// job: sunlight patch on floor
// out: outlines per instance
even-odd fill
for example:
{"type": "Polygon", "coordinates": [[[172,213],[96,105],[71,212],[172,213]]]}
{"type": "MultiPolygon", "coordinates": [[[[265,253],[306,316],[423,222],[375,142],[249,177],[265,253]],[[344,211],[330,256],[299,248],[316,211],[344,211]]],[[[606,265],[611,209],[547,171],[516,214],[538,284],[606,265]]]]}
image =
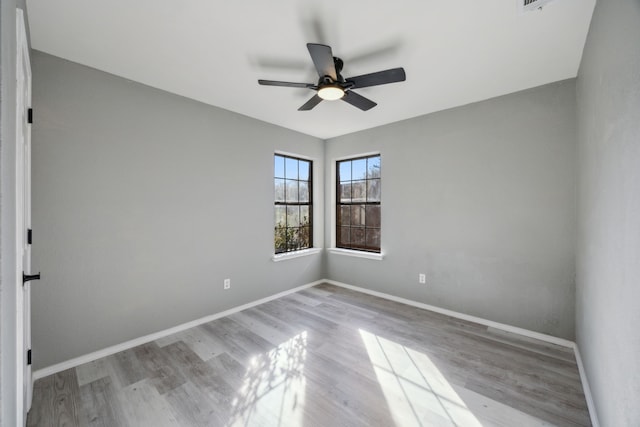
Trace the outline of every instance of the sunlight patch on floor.
{"type": "Polygon", "coordinates": [[[468,408],[441,372],[426,354],[416,351],[384,338],[360,329],[359,331],[366,348],[377,378],[386,399],[393,418],[397,426],[422,426],[441,425],[481,427],[481,423],[468,408]]]}
{"type": "Polygon", "coordinates": [[[232,402],[232,414],[226,426],[231,427],[263,425],[275,426],[290,425],[302,425],[306,383],[303,373],[307,349],[307,332],[305,331],[287,341],[265,354],[254,356],[244,378],[244,382],[238,394],[232,402]]]}

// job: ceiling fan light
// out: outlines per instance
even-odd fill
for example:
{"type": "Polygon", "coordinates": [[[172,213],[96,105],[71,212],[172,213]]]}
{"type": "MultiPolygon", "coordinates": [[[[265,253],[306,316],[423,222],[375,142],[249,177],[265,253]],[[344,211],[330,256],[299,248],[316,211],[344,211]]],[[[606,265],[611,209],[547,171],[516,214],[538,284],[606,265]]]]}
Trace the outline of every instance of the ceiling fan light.
{"type": "Polygon", "coordinates": [[[344,95],[344,90],[338,86],[331,85],[329,86],[324,86],[318,90],[318,96],[324,100],[336,100],[342,98],[344,95]]]}

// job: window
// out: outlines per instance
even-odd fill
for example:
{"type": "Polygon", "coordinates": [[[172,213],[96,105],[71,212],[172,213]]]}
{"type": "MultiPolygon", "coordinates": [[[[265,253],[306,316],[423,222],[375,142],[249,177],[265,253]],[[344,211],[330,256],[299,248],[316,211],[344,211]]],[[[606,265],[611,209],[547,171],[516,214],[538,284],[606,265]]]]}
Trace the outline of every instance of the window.
{"type": "Polygon", "coordinates": [[[274,158],[275,212],[274,248],[276,254],[311,248],[313,244],[312,239],[312,161],[276,154],[274,158]]]}
{"type": "Polygon", "coordinates": [[[369,156],[340,161],[336,163],[337,182],[336,203],[336,247],[380,253],[381,213],[380,199],[381,191],[380,155],[369,156]]]}

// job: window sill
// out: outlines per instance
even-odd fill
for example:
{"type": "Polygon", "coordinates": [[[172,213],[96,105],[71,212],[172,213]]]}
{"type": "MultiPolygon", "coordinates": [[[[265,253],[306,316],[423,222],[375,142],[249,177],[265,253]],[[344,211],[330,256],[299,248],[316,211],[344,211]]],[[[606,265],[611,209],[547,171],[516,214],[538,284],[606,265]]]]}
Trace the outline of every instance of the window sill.
{"type": "Polygon", "coordinates": [[[312,255],[322,252],[322,248],[311,248],[292,252],[277,254],[273,255],[272,259],[274,262],[278,262],[291,259],[312,255]]]}
{"type": "Polygon", "coordinates": [[[384,254],[380,253],[377,253],[361,251],[337,248],[329,248],[328,251],[333,254],[348,256],[369,259],[381,261],[384,257],[384,254]]]}

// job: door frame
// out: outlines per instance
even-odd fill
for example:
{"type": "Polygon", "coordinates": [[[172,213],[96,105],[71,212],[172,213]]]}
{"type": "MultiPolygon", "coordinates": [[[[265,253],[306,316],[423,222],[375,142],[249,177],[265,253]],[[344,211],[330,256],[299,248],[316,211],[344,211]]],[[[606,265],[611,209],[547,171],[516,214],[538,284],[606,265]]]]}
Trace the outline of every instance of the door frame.
{"type": "Polygon", "coordinates": [[[30,228],[31,212],[30,188],[31,184],[31,132],[28,116],[28,110],[31,106],[31,72],[28,43],[23,10],[18,8],[16,12],[16,42],[17,46],[16,71],[16,208],[16,325],[16,386],[17,424],[23,427],[26,423],[26,415],[31,405],[33,387],[31,365],[27,364],[27,348],[31,348],[30,301],[30,283],[23,283],[22,273],[28,272],[30,268],[30,246],[27,240],[27,229],[30,228]]]}

